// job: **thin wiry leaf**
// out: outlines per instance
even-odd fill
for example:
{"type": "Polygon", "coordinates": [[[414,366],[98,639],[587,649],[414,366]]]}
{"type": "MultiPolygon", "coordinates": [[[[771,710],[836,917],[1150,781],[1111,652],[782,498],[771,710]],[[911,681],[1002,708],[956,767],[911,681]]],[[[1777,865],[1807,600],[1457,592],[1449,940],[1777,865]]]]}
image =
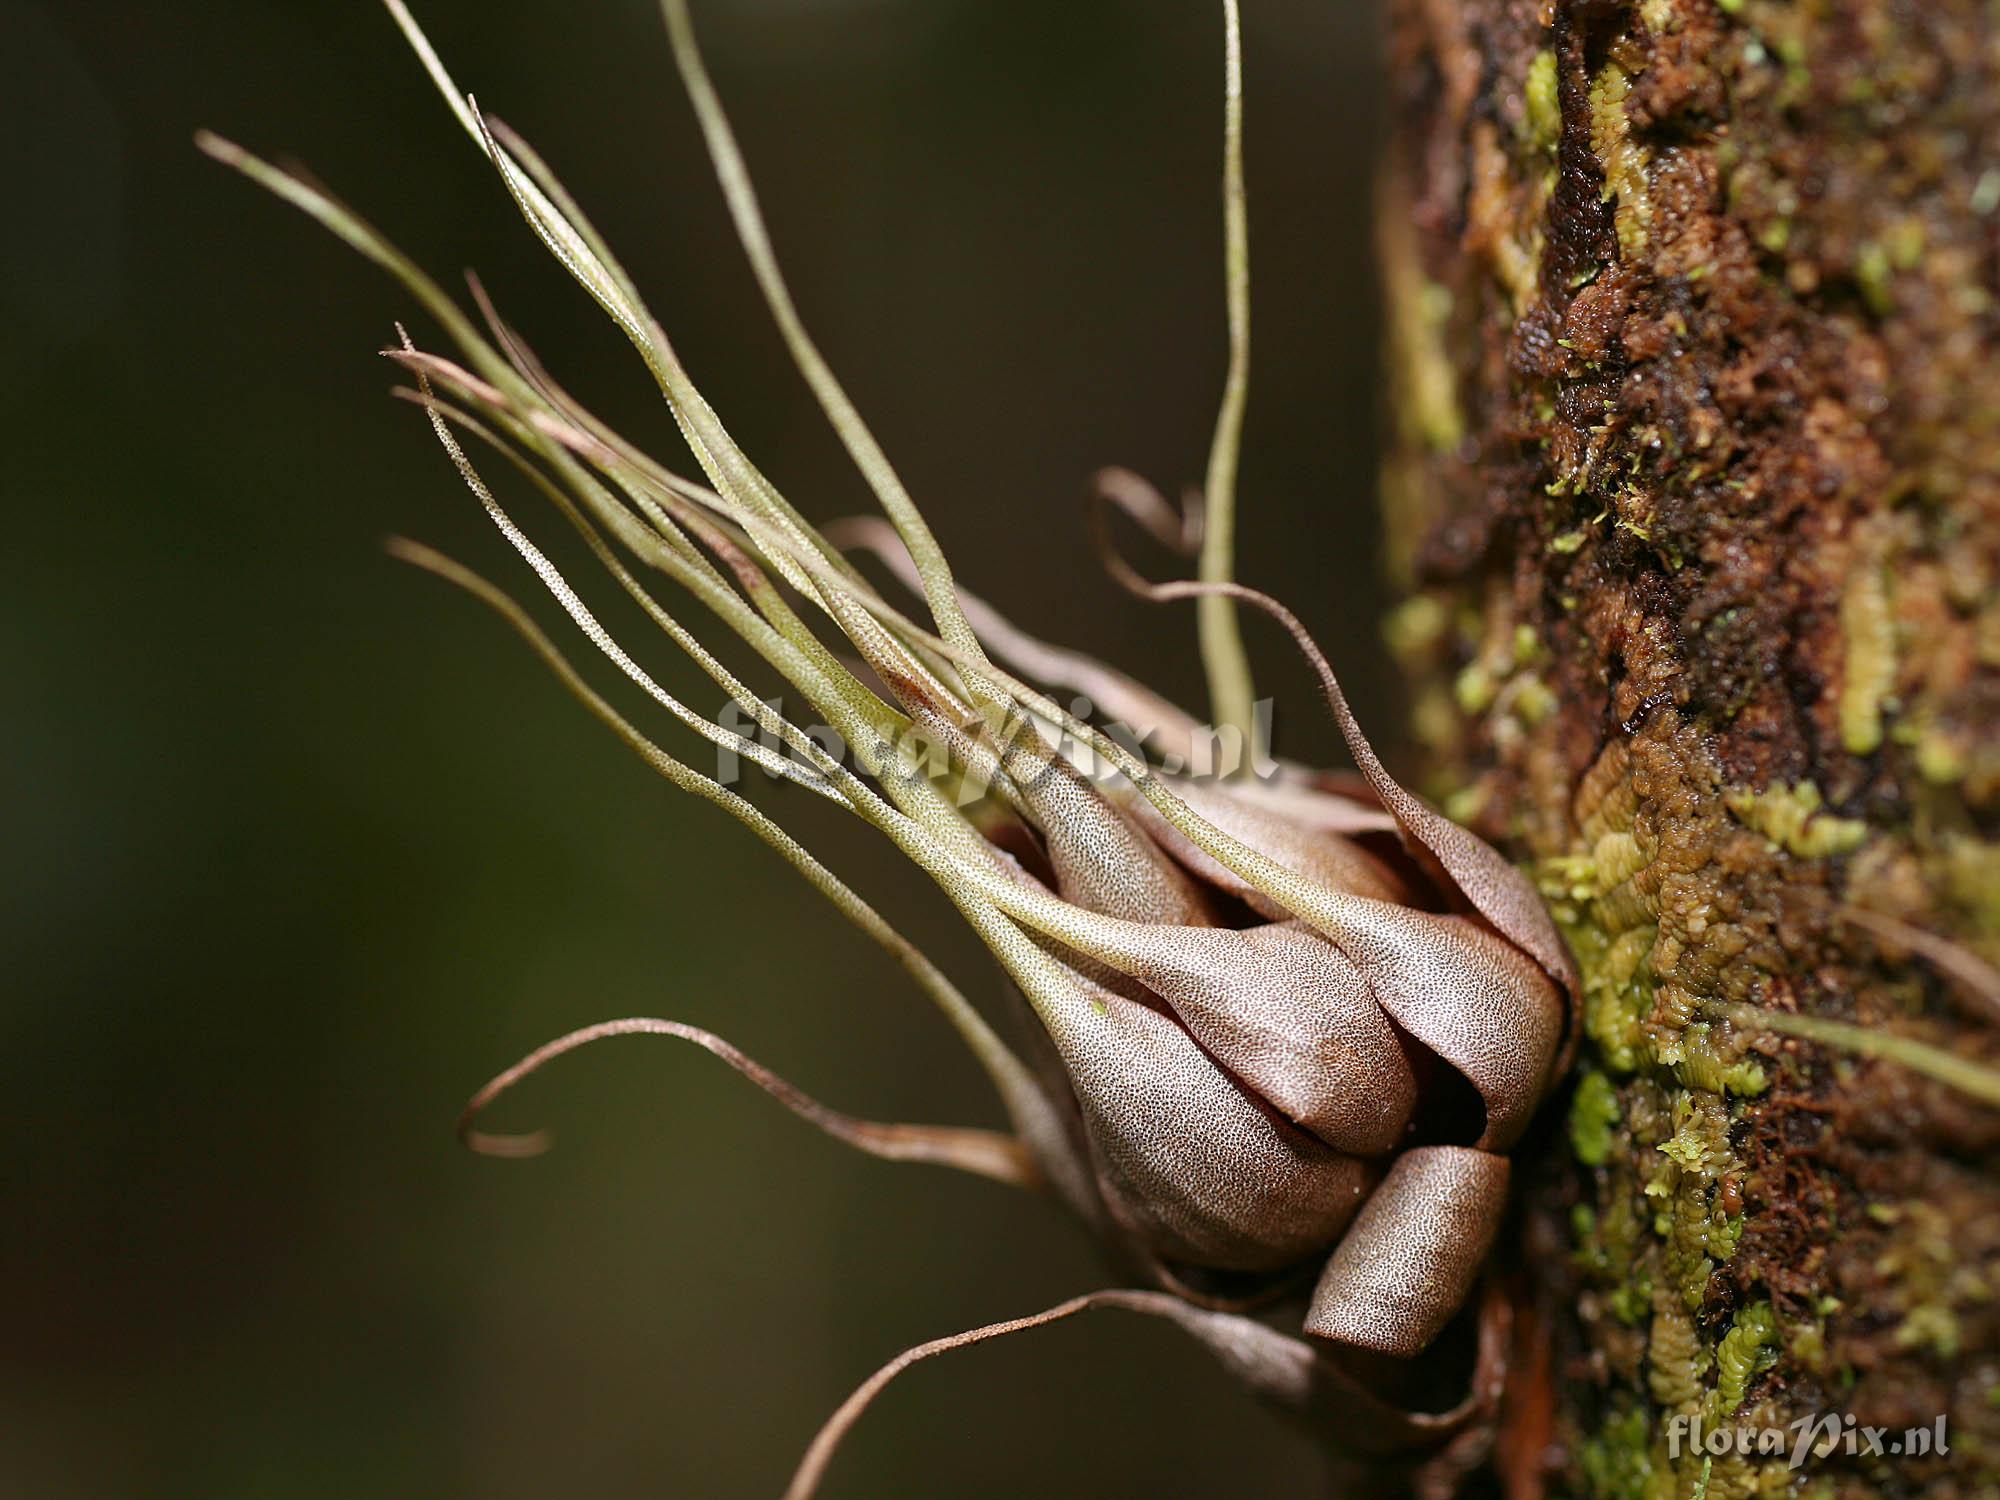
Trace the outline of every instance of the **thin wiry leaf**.
{"type": "Polygon", "coordinates": [[[731,813],[780,854],[855,925],[898,960],[963,1039],[992,1082],[1019,1135],[1065,1196],[1084,1194],[1065,1119],[1027,1069],[937,966],[769,817],[739,795],[680,763],[638,732],[585,683],[563,655],[513,600],[482,578],[428,548],[399,539],[391,544],[391,553],[447,580],[484,602],[512,626],[576,698],[665,779],[731,813]]]}
{"type": "Polygon", "coordinates": [[[1464,1397],[1442,1412],[1406,1411],[1381,1398],[1368,1385],[1336,1363],[1325,1347],[1278,1331],[1248,1316],[1193,1307],[1179,1298],[1154,1291],[1117,1289],[1082,1294],[1040,1312],[924,1342],[896,1356],[855,1389],[817,1433],[786,1491],[786,1500],[811,1500],[843,1442],[886,1386],[911,1367],[933,1357],[1048,1325],[1096,1308],[1127,1311],[1170,1321],[1209,1351],[1238,1382],[1275,1410],[1300,1421],[1317,1437],[1330,1435],[1362,1452],[1385,1455],[1438,1445],[1496,1406],[1505,1377],[1509,1319],[1504,1301],[1494,1298],[1480,1318],[1477,1362],[1464,1397]]]}
{"type": "Polygon", "coordinates": [[[979,665],[984,649],[959,607],[951,570],[927,523],[889,461],[806,330],[781,271],[741,152],[699,50],[686,0],[663,0],[662,8],[677,68],[702,130],[735,227],[765,300],[795,361],[834,428],[908,548],[923,581],[925,596],[944,638],[979,665]]]}
{"type": "MultiPolygon", "coordinates": [[[[588,640],[633,683],[682,722],[720,748],[758,764],[768,772],[847,806],[846,799],[811,770],[776,754],[759,743],[724,729],[682,704],[643,670],[605,629],[546,555],[528,539],[498,502],[467,457],[431,397],[427,376],[418,368],[419,391],[434,432],[461,477],[501,534],[526,562],[588,640]]],[[[397,326],[406,352],[415,353],[407,332],[397,326]]]]}
{"type": "MultiPolygon", "coordinates": [[[[547,192],[536,177],[547,170],[537,157],[532,173],[495,137],[471,96],[460,91],[401,0],[385,2],[462,126],[493,164],[524,219],[558,261],[624,331],[652,373],[692,451],[723,501],[778,528],[800,546],[815,546],[808,526],[738,447],[682,365],[672,345],[624,272],[597,250],[603,243],[568,194],[547,192]]],[[[789,582],[808,598],[816,597],[809,579],[782,553],[766,553],[789,582]]]]}
{"type": "Polygon", "coordinates": [[[494,1135],[473,1130],[475,1120],[504,1094],[556,1058],[594,1042],[621,1036],[656,1035],[687,1041],[715,1055],[798,1116],[831,1137],[868,1154],[890,1160],[948,1166],[1017,1187],[1039,1188],[1043,1179],[1027,1149],[1017,1138],[975,1128],[875,1122],[859,1119],[823,1105],[712,1032],[682,1022],[635,1016],[582,1027],[539,1047],[477,1090],[460,1115],[457,1134],[468,1146],[485,1154],[517,1157],[538,1154],[550,1144],[546,1132],[494,1135]]]}
{"type": "MultiPolygon", "coordinates": [[[[1106,719],[1149,741],[1151,750],[1184,766],[1192,762],[1199,720],[1136,680],[1082,653],[1045,642],[1020,629],[984,599],[961,589],[958,596],[963,611],[992,656],[1008,663],[1019,672],[1046,685],[1079,693],[1106,719]]],[[[824,536],[844,549],[864,549],[879,558],[905,587],[921,594],[921,579],[893,527],[875,516],[842,517],[822,528],[824,536]]]]}
{"type": "MultiPolygon", "coordinates": [[[[819,769],[825,753],[812,738],[761,700],[671,615],[639,584],[596,528],[563,491],[507,441],[477,419],[423,389],[408,391],[409,397],[489,444],[544,494],[578,532],[599,562],[658,626],[726,692],[739,709],[798,756],[798,762],[786,761],[759,742],[754,760],[787,779],[796,779],[841,805],[853,808],[845,794],[819,769]]],[[[742,737],[732,735],[719,743],[736,753],[747,754],[742,737]]],[[[704,723],[692,726],[706,737],[717,727],[704,723]]]]}
{"type": "MultiPolygon", "coordinates": [[[[1241,25],[1237,0],[1224,0],[1225,40],[1224,216],[1226,309],[1229,334],[1229,360],[1204,483],[1204,521],[1198,576],[1213,583],[1231,580],[1234,568],[1236,483],[1250,368],[1250,276],[1243,152],[1243,90],[1241,25]]],[[[1241,736],[1246,768],[1260,757],[1252,677],[1232,599],[1224,594],[1203,599],[1198,607],[1201,653],[1208,678],[1213,722],[1241,736]]]]}
{"type": "MultiPolygon", "coordinates": [[[[1108,757],[1165,816],[1240,875],[1326,931],[1335,920],[1325,909],[1318,889],[1188,812],[1139,760],[1017,679],[994,673],[1018,703],[1070,731],[1108,757]]],[[[880,727],[880,705],[798,625],[775,640],[761,633],[759,622],[731,612],[737,601],[731,596],[716,597],[678,571],[685,564],[669,551],[649,550],[647,536],[633,536],[630,520],[618,507],[600,513],[626,543],[683,579],[775,664],[854,742],[880,727]]],[[[790,535],[801,529],[796,517],[735,447],[653,327],[645,350],[660,362],[656,370],[703,467],[744,523],[790,535]]],[[[514,384],[509,396],[533,392],[490,350],[434,285],[355,217],[304,184],[211,137],[204,146],[328,224],[410,286],[488,373],[514,384]]],[[[786,547],[764,549],[789,580],[810,591],[807,573],[819,576],[825,560],[803,568],[798,557],[817,549],[799,540],[786,547]]],[[[550,199],[519,172],[502,167],[510,188],[531,219],[555,215],[550,199]]],[[[573,262],[587,253],[586,237],[559,225],[539,221],[536,231],[573,262]]],[[[595,295],[611,283],[610,275],[584,266],[595,295]]],[[[541,448],[544,457],[562,467],[568,459],[551,440],[541,448]]],[[[460,114],[483,144],[491,144],[468,107],[460,114]]],[[[933,639],[926,644],[956,659],[965,653],[933,639]]],[[[835,601],[854,598],[846,580],[839,579],[835,601]]],[[[956,828],[947,823],[944,836],[956,837],[956,828]]]]}
{"type": "Polygon", "coordinates": [[[1157,1293],[1135,1292],[1101,1292],[1082,1295],[1035,1314],[996,1323],[919,1344],[896,1356],[854,1391],[821,1428],[808,1449],[785,1492],[785,1500],[810,1500],[817,1492],[828,1467],[847,1434],[889,1383],[911,1366],[938,1355],[1047,1325],[1099,1305],[1152,1308],[1164,1314],[1173,1299],[1157,1293]]]}

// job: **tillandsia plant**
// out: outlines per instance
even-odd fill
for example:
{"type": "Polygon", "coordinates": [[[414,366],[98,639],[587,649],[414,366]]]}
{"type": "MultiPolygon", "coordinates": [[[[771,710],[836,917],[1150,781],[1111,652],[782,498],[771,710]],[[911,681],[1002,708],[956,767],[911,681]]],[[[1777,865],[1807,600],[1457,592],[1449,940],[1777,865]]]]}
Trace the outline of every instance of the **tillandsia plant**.
{"type": "Polygon", "coordinates": [[[1381,1456],[1440,1485],[1484,1451],[1506,1358],[1506,1299],[1473,1293],[1507,1201],[1508,1157],[1567,1056],[1577,985],[1570,957],[1533,889],[1498,853],[1403,789],[1372,751],[1326,659],[1288,609],[1231,579],[1235,475],[1249,364],[1239,16],[1225,0],[1225,235],[1231,358],[1201,504],[1183,516],[1129,473],[1100,477],[1098,522],[1121,510],[1199,559],[1198,580],[1153,585],[1106,551],[1116,577],[1150,599],[1195,599],[1216,724],[1212,730],[1111,669],[1039,641],[961,590],[923,517],[806,332],[782,278],[741,156],[697,50],[685,0],[664,0],[668,37],[753,270],[796,361],[884,513],[816,528],[738,447],[619,262],[535,151],[456,86],[400,0],[388,10],[537,237],[632,341],[707,483],[655,462],[578,405],[472,283],[478,323],[361,218],[320,188],[211,136],[203,148],[308,213],[396,278],[456,348],[452,356],[421,350],[405,333],[390,351],[465,485],[590,644],[671,717],[715,747],[845,808],[884,835],[957,906],[1025,1000],[1031,1045],[1018,1052],[921,951],[753,803],[662,748],[614,708],[511,597],[454,562],[409,541],[392,550],[476,596],[508,622],[578,699],[665,778],[745,823],[906,970],[968,1045],[1003,1103],[1011,1131],[867,1123],[820,1106],[709,1032],[663,1019],[612,1020],[551,1042],[478,1092],[461,1125],[475,1147],[522,1154],[540,1140],[473,1132],[479,1111],[549,1059],[604,1036],[654,1032],[706,1047],[826,1132],[878,1156],[945,1164],[1062,1200],[1102,1243],[1118,1273],[1138,1284],[913,1349],[877,1373],[827,1424],[800,1467],[791,1493],[810,1494],[847,1426],[890,1377],[923,1356],[1100,1306],[1167,1317],[1208,1347],[1252,1389],[1351,1451],[1381,1456]],[[723,690],[744,733],[689,709],[628,654],[498,500],[460,439],[488,446],[577,532],[611,578],[723,690]],[[1317,672],[1360,775],[1334,778],[1266,758],[1236,606],[1254,606],[1288,631],[1317,672]],[[633,564],[680,587],[776,672],[819,719],[810,725],[768,704],[646,588],[633,564]],[[890,603],[854,564],[853,552],[874,553],[922,596],[927,623],[890,603]],[[1095,709],[1075,713],[1054,692],[1083,693],[1095,709]]]}

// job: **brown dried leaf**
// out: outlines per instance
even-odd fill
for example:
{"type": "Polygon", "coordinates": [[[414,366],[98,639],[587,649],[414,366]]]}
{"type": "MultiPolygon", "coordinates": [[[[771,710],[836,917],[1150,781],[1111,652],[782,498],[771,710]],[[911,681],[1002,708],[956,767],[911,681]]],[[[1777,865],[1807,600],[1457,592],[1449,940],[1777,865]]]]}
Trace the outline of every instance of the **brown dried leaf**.
{"type": "Polygon", "coordinates": [[[1458,1146],[1412,1148],[1399,1155],[1331,1257],[1314,1291],[1305,1327],[1310,1334],[1402,1357],[1419,1354],[1461,1308],[1496,1235],[1505,1206],[1509,1167],[1506,1158],[1458,1146]]]}

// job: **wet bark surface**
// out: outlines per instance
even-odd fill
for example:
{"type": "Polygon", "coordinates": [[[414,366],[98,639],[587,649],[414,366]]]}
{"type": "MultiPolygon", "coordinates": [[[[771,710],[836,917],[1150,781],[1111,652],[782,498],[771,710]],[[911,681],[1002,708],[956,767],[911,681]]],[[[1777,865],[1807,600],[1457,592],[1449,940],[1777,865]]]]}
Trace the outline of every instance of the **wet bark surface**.
{"type": "Polygon", "coordinates": [[[1554,0],[1402,0],[1391,9],[1396,125],[1383,211],[1395,440],[1383,481],[1393,563],[1409,593],[1388,631],[1418,687],[1415,715],[1446,808],[1534,867],[1586,970],[1586,1045],[1565,1101],[1568,1122],[1531,1178],[1523,1261],[1536,1288],[1555,1402],[1517,1398],[1503,1461],[1515,1485],[1606,1497],[1791,1493],[1970,1496],[2000,1493],[2000,1117],[1904,1069],[1727,1020],[1730,1003],[1824,1016],[2000,1062],[1991,1020],[1925,961],[1842,912],[1876,912],[2000,957],[2000,32],[1994,10],[1973,0],[1554,0]],[[1892,1431],[1946,1421],[1948,1456],[1834,1452],[1795,1471],[1779,1456],[1671,1452],[1673,1418],[1770,1428],[1828,1412],[1892,1431]]]}

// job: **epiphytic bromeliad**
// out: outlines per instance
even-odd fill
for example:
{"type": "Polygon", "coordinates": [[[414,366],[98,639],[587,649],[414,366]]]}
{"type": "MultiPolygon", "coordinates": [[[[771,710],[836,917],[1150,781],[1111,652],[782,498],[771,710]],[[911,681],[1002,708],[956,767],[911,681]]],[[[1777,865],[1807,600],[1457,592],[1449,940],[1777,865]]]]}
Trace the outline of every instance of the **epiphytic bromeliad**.
{"type": "Polygon", "coordinates": [[[707,483],[695,483],[646,456],[577,405],[473,285],[484,328],[361,219],[317,187],[210,136],[203,147],[308,213],[397,278],[457,348],[451,359],[403,342],[392,351],[466,485],[590,643],[681,725],[871,823],[944,890],[1002,965],[1038,1024],[1018,1054],[928,959],[755,805],[658,746],[596,693],[528,614],[490,583],[424,547],[398,542],[397,554],[465,588],[503,616],[580,700],[665,777],[745,822],[871,938],[893,952],[968,1044],[1001,1096],[1012,1132],[865,1123],[821,1107],[707,1031],[663,1020],[612,1021],[557,1040],[491,1082],[467,1107],[467,1138],[489,1150],[532,1150],[533,1139],[472,1133],[471,1116],[549,1058],[609,1034],[666,1033],[713,1051],[820,1128],[879,1156],[951,1165],[1061,1198],[1140,1289],[1093,1293],[1039,1315],[920,1346],[883,1369],[828,1423],[800,1468],[793,1493],[810,1492],[844,1430],[888,1377],[925,1355],[1100,1305],[1168,1317],[1209,1347],[1255,1391],[1358,1450],[1435,1453],[1492,1411],[1503,1312],[1482,1314],[1468,1389],[1441,1410],[1408,1411],[1356,1376],[1352,1360],[1417,1357],[1466,1304],[1501,1218],[1513,1145],[1562,1064],[1576,982],[1570,958],[1531,886],[1492,849],[1403,790],[1370,749],[1324,657],[1287,609],[1230,580],[1236,456],[1248,371],[1248,286],[1242,186],[1240,41],[1234,0],[1226,2],[1225,217],[1232,358],[1200,512],[1181,517],[1129,474],[1107,473],[1099,496],[1201,558],[1198,581],[1149,585],[1112,557],[1121,580],[1155,599],[1197,598],[1218,734],[1106,667],[1039,642],[960,590],[924,519],[805,331],[781,275],[738,149],[696,48],[685,0],[665,0],[667,30],[745,249],[796,361],[880,502],[884,516],[815,528],[736,445],[622,267],[538,155],[457,87],[399,0],[389,10],[534,233],[629,338],[657,384],[707,483]],[[581,535],[608,573],[759,729],[753,738],[711,721],[666,692],[611,636],[495,497],[459,442],[464,433],[491,447],[581,535]],[[1264,778],[1243,774],[1263,759],[1235,609],[1258,607],[1288,629],[1317,671],[1361,776],[1338,780],[1283,765],[1264,778]],[[791,686],[849,753],[766,704],[646,589],[631,562],[686,591],[791,686]],[[893,606],[853,564],[858,551],[875,552],[923,597],[928,624],[893,606]],[[1222,745],[1222,775],[1195,775],[1202,743],[1222,745]],[[1085,720],[1048,695],[1080,690],[1099,712],[1085,720]],[[827,627],[873,674],[871,686],[828,644],[827,627]]]}

